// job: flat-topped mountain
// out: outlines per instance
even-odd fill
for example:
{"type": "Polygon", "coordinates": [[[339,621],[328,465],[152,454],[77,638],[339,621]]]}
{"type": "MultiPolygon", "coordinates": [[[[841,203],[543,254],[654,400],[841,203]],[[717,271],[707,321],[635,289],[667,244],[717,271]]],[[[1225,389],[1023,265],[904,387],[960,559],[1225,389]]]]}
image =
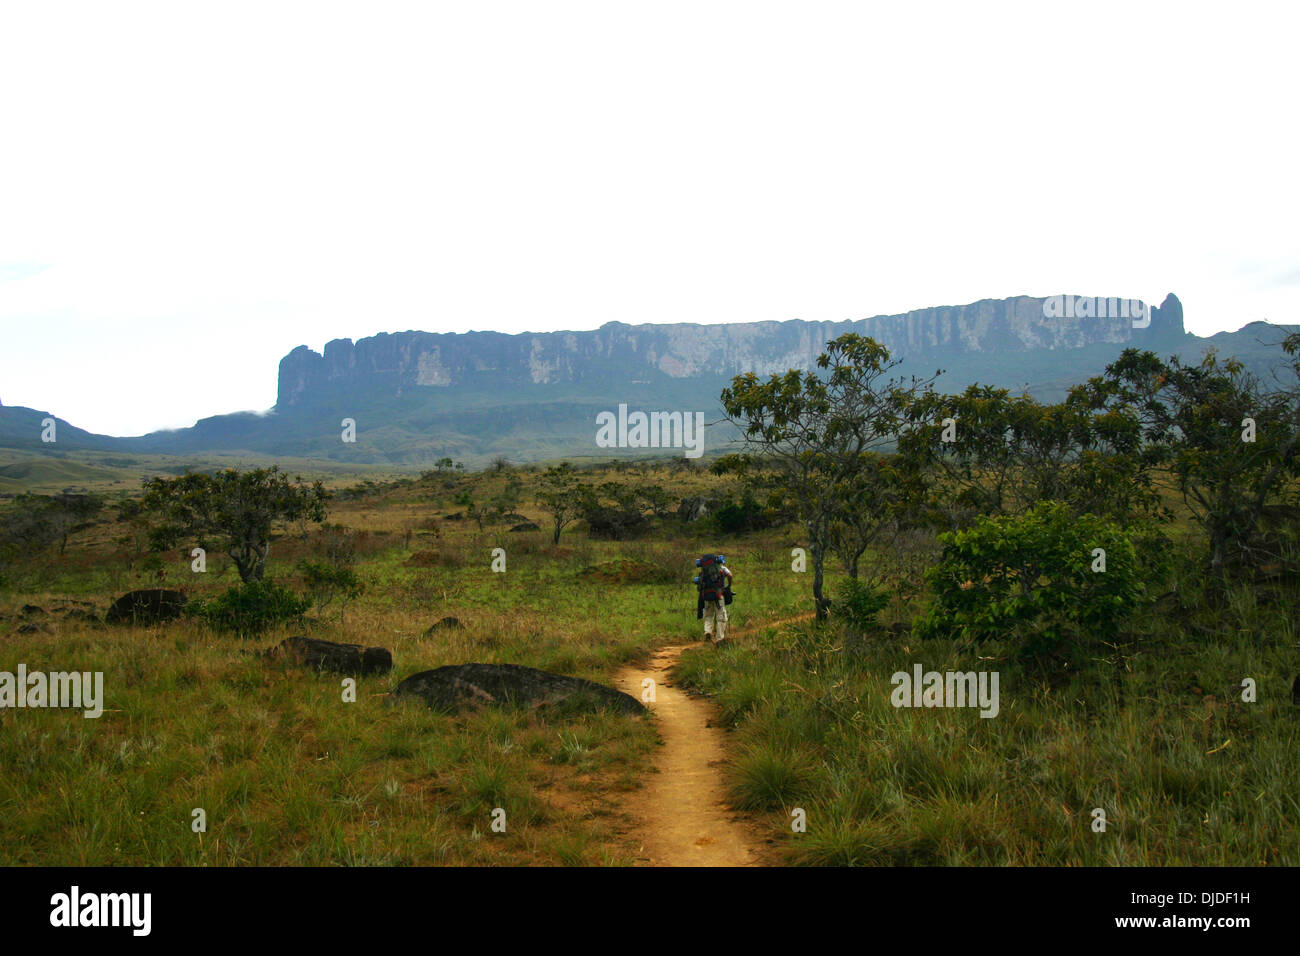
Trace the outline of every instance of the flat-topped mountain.
{"type": "Polygon", "coordinates": [[[691,324],[629,325],[612,322],[595,331],[507,334],[491,332],[447,333],[407,332],[331,341],[321,354],[301,345],[279,363],[278,411],[337,392],[377,388],[394,395],[416,388],[448,389],[517,388],[535,385],[644,384],[658,380],[725,379],[749,371],[762,375],[812,367],[827,341],[849,331],[871,336],[899,356],[940,359],[972,354],[1077,349],[1096,344],[1152,346],[1177,342],[1185,336],[1181,303],[1171,294],[1162,306],[1144,311],[1141,328],[1110,299],[1104,315],[1047,317],[1046,300],[1024,296],[918,310],[904,314],[838,322],[789,321],[708,325],[691,324]]]}
{"type": "MultiPolygon", "coordinates": [[[[203,419],[190,428],[152,433],[138,438],[112,438],[86,433],[60,421],[58,448],[178,454],[237,452],[370,463],[419,464],[450,456],[474,467],[500,455],[517,462],[553,458],[669,452],[598,443],[597,416],[620,409],[703,414],[708,423],[720,419],[719,393],[735,375],[751,371],[761,375],[812,367],[827,341],[850,331],[874,337],[904,361],[900,372],[929,375],[943,368],[940,387],[955,391],[974,381],[1026,390],[1048,400],[1059,397],[1069,386],[1099,372],[1130,345],[1195,358],[1210,344],[1258,368],[1271,367],[1286,327],[1257,323],[1205,339],[1184,332],[1182,303],[1171,293],[1157,308],[1115,299],[1013,297],[840,322],[789,321],[728,324],[605,325],[595,331],[506,334],[493,332],[435,333],[413,331],[331,341],[320,354],[301,345],[280,362],[277,404],[265,414],[237,413],[203,419]]],[[[51,451],[40,441],[41,423],[50,413],[0,406],[0,446],[51,451]]],[[[731,434],[716,423],[706,430],[706,454],[719,450],[731,434]]]]}

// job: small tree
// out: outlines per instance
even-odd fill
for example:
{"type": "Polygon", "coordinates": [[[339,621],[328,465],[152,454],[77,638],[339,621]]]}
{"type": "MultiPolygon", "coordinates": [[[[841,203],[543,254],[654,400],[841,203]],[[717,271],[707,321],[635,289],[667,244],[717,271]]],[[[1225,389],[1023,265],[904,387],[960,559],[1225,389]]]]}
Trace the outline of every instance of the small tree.
{"type": "Polygon", "coordinates": [[[0,514],[0,559],[17,560],[28,560],[58,543],[60,556],[64,553],[69,535],[90,525],[91,518],[103,508],[103,501],[94,495],[64,493],[50,496],[30,494],[18,495],[0,514]]]}
{"type": "Polygon", "coordinates": [[[886,347],[868,337],[847,333],[829,342],[817,361],[818,372],[794,370],[762,381],[753,373],[737,376],[720,397],[728,420],[739,427],[747,451],[721,459],[714,468],[733,471],[756,487],[766,488],[774,503],[792,507],[806,530],[813,563],[813,595],[818,619],[825,619],[829,605],[823,593],[825,555],[834,544],[834,529],[849,508],[872,509],[879,505],[874,500],[847,500],[845,490],[867,488],[860,478],[870,452],[878,451],[895,440],[908,407],[929,384],[913,378],[908,382],[886,376],[897,364],[886,347]]]}
{"type": "Polygon", "coordinates": [[[900,466],[910,470],[925,495],[911,499],[926,519],[957,529],[984,515],[1023,514],[1044,499],[1070,501],[1077,513],[1103,514],[1123,520],[1132,513],[1149,514],[1159,506],[1152,475],[1153,456],[1143,448],[1140,424],[1128,408],[1104,408],[1087,386],[1074,389],[1064,403],[1044,405],[1028,395],[1014,396],[1006,389],[974,384],[958,395],[927,394],[909,409],[909,427],[899,440],[900,466]]]}
{"type": "Polygon", "coordinates": [[[318,523],[325,521],[328,494],[319,480],[308,485],[299,477],[291,479],[276,466],[243,472],[231,468],[214,474],[194,473],[170,479],[152,478],[144,481],[143,509],[157,520],[150,535],[156,551],[191,542],[200,547],[224,551],[231,559],[244,583],[263,579],[273,529],[279,524],[306,517],[318,523]]]}
{"type": "Polygon", "coordinates": [[[517,474],[509,474],[505,485],[490,499],[486,517],[494,524],[506,520],[506,516],[516,512],[522,499],[522,481],[517,474]]]}
{"type": "Polygon", "coordinates": [[[563,529],[582,515],[591,492],[589,486],[581,482],[571,465],[566,462],[558,466],[549,467],[539,480],[542,488],[537,495],[538,506],[553,518],[553,545],[558,545],[563,529]]]}
{"type": "Polygon", "coordinates": [[[836,492],[844,504],[833,517],[828,528],[828,548],[840,558],[849,577],[855,580],[859,577],[859,564],[867,549],[884,534],[895,534],[905,529],[911,519],[906,504],[911,500],[913,475],[900,465],[899,456],[867,453],[862,456],[862,468],[846,476],[836,492]]]}
{"type": "Polygon", "coordinates": [[[1129,349],[1107,368],[1106,376],[1089,383],[1098,403],[1123,410],[1136,410],[1147,449],[1167,468],[1174,485],[1208,535],[1210,568],[1221,575],[1231,563],[1258,564],[1264,556],[1260,548],[1260,519],[1270,506],[1281,503],[1288,482],[1300,471],[1300,333],[1292,333],[1281,344],[1290,360],[1287,372],[1293,380],[1269,387],[1235,359],[1220,360],[1212,349],[1195,365],[1185,365],[1175,356],[1165,363],[1152,353],[1129,349]]]}

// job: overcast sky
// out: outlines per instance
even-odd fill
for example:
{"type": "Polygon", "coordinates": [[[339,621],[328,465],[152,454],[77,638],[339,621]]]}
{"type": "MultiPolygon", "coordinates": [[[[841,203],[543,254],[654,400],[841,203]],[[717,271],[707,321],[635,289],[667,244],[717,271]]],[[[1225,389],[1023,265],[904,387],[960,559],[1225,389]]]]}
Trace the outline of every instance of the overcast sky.
{"type": "Polygon", "coordinates": [[[1017,295],[1181,296],[1190,330],[1204,335],[1259,319],[1300,323],[1296,100],[1300,85],[1296,4],[992,3],[539,2],[91,3],[9,0],[0,5],[0,402],[47,410],[92,431],[123,436],[275,403],[277,361],[295,346],[389,331],[594,329],[604,323],[836,320],[1017,295]]]}

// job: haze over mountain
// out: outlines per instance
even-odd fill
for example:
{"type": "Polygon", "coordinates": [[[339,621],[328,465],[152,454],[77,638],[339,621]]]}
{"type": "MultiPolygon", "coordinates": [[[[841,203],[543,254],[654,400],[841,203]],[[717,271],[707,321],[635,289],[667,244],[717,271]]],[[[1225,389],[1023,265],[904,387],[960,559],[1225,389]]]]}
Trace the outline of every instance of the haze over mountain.
{"type": "MultiPolygon", "coordinates": [[[[266,414],[236,413],[203,419],[192,427],[125,439],[94,435],[59,419],[55,444],[41,442],[42,421],[54,412],[0,406],[0,446],[38,451],[87,450],[175,454],[237,452],[413,466],[448,456],[474,466],[501,455],[516,462],[550,458],[675,453],[666,449],[602,448],[597,443],[597,415],[626,405],[630,411],[701,412],[709,423],[721,418],[719,394],[735,375],[751,371],[761,376],[812,366],[827,341],[849,330],[876,338],[903,360],[899,372],[927,376],[942,368],[939,386],[953,392],[974,381],[1026,390],[1044,399],[1058,399],[1068,386],[1098,373],[1127,346],[1195,358],[1211,345],[1261,371],[1273,367],[1284,327],[1258,323],[1205,339],[1184,332],[1182,303],[1172,294],[1138,320],[1117,314],[1113,298],[1105,315],[1062,315],[1046,299],[1023,296],[840,322],[789,321],[714,325],[609,323],[594,331],[506,334],[493,332],[437,333],[414,331],[331,341],[320,354],[302,345],[280,360],[277,405],[266,414]],[[345,441],[345,418],[355,422],[355,441],[345,441]]],[[[715,424],[706,431],[705,450],[716,453],[733,434],[726,424],[715,424]]]]}

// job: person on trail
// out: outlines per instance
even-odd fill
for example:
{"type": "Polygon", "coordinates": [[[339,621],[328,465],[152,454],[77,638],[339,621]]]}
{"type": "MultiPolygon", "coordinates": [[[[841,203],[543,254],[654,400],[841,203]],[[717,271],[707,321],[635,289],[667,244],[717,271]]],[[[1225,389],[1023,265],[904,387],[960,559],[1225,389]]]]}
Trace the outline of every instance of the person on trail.
{"type": "Polygon", "coordinates": [[[726,641],[726,628],[728,621],[727,605],[732,601],[731,584],[734,575],[725,564],[723,555],[705,555],[697,561],[701,571],[696,580],[698,590],[697,605],[697,618],[704,621],[704,639],[718,646],[726,641]]]}

